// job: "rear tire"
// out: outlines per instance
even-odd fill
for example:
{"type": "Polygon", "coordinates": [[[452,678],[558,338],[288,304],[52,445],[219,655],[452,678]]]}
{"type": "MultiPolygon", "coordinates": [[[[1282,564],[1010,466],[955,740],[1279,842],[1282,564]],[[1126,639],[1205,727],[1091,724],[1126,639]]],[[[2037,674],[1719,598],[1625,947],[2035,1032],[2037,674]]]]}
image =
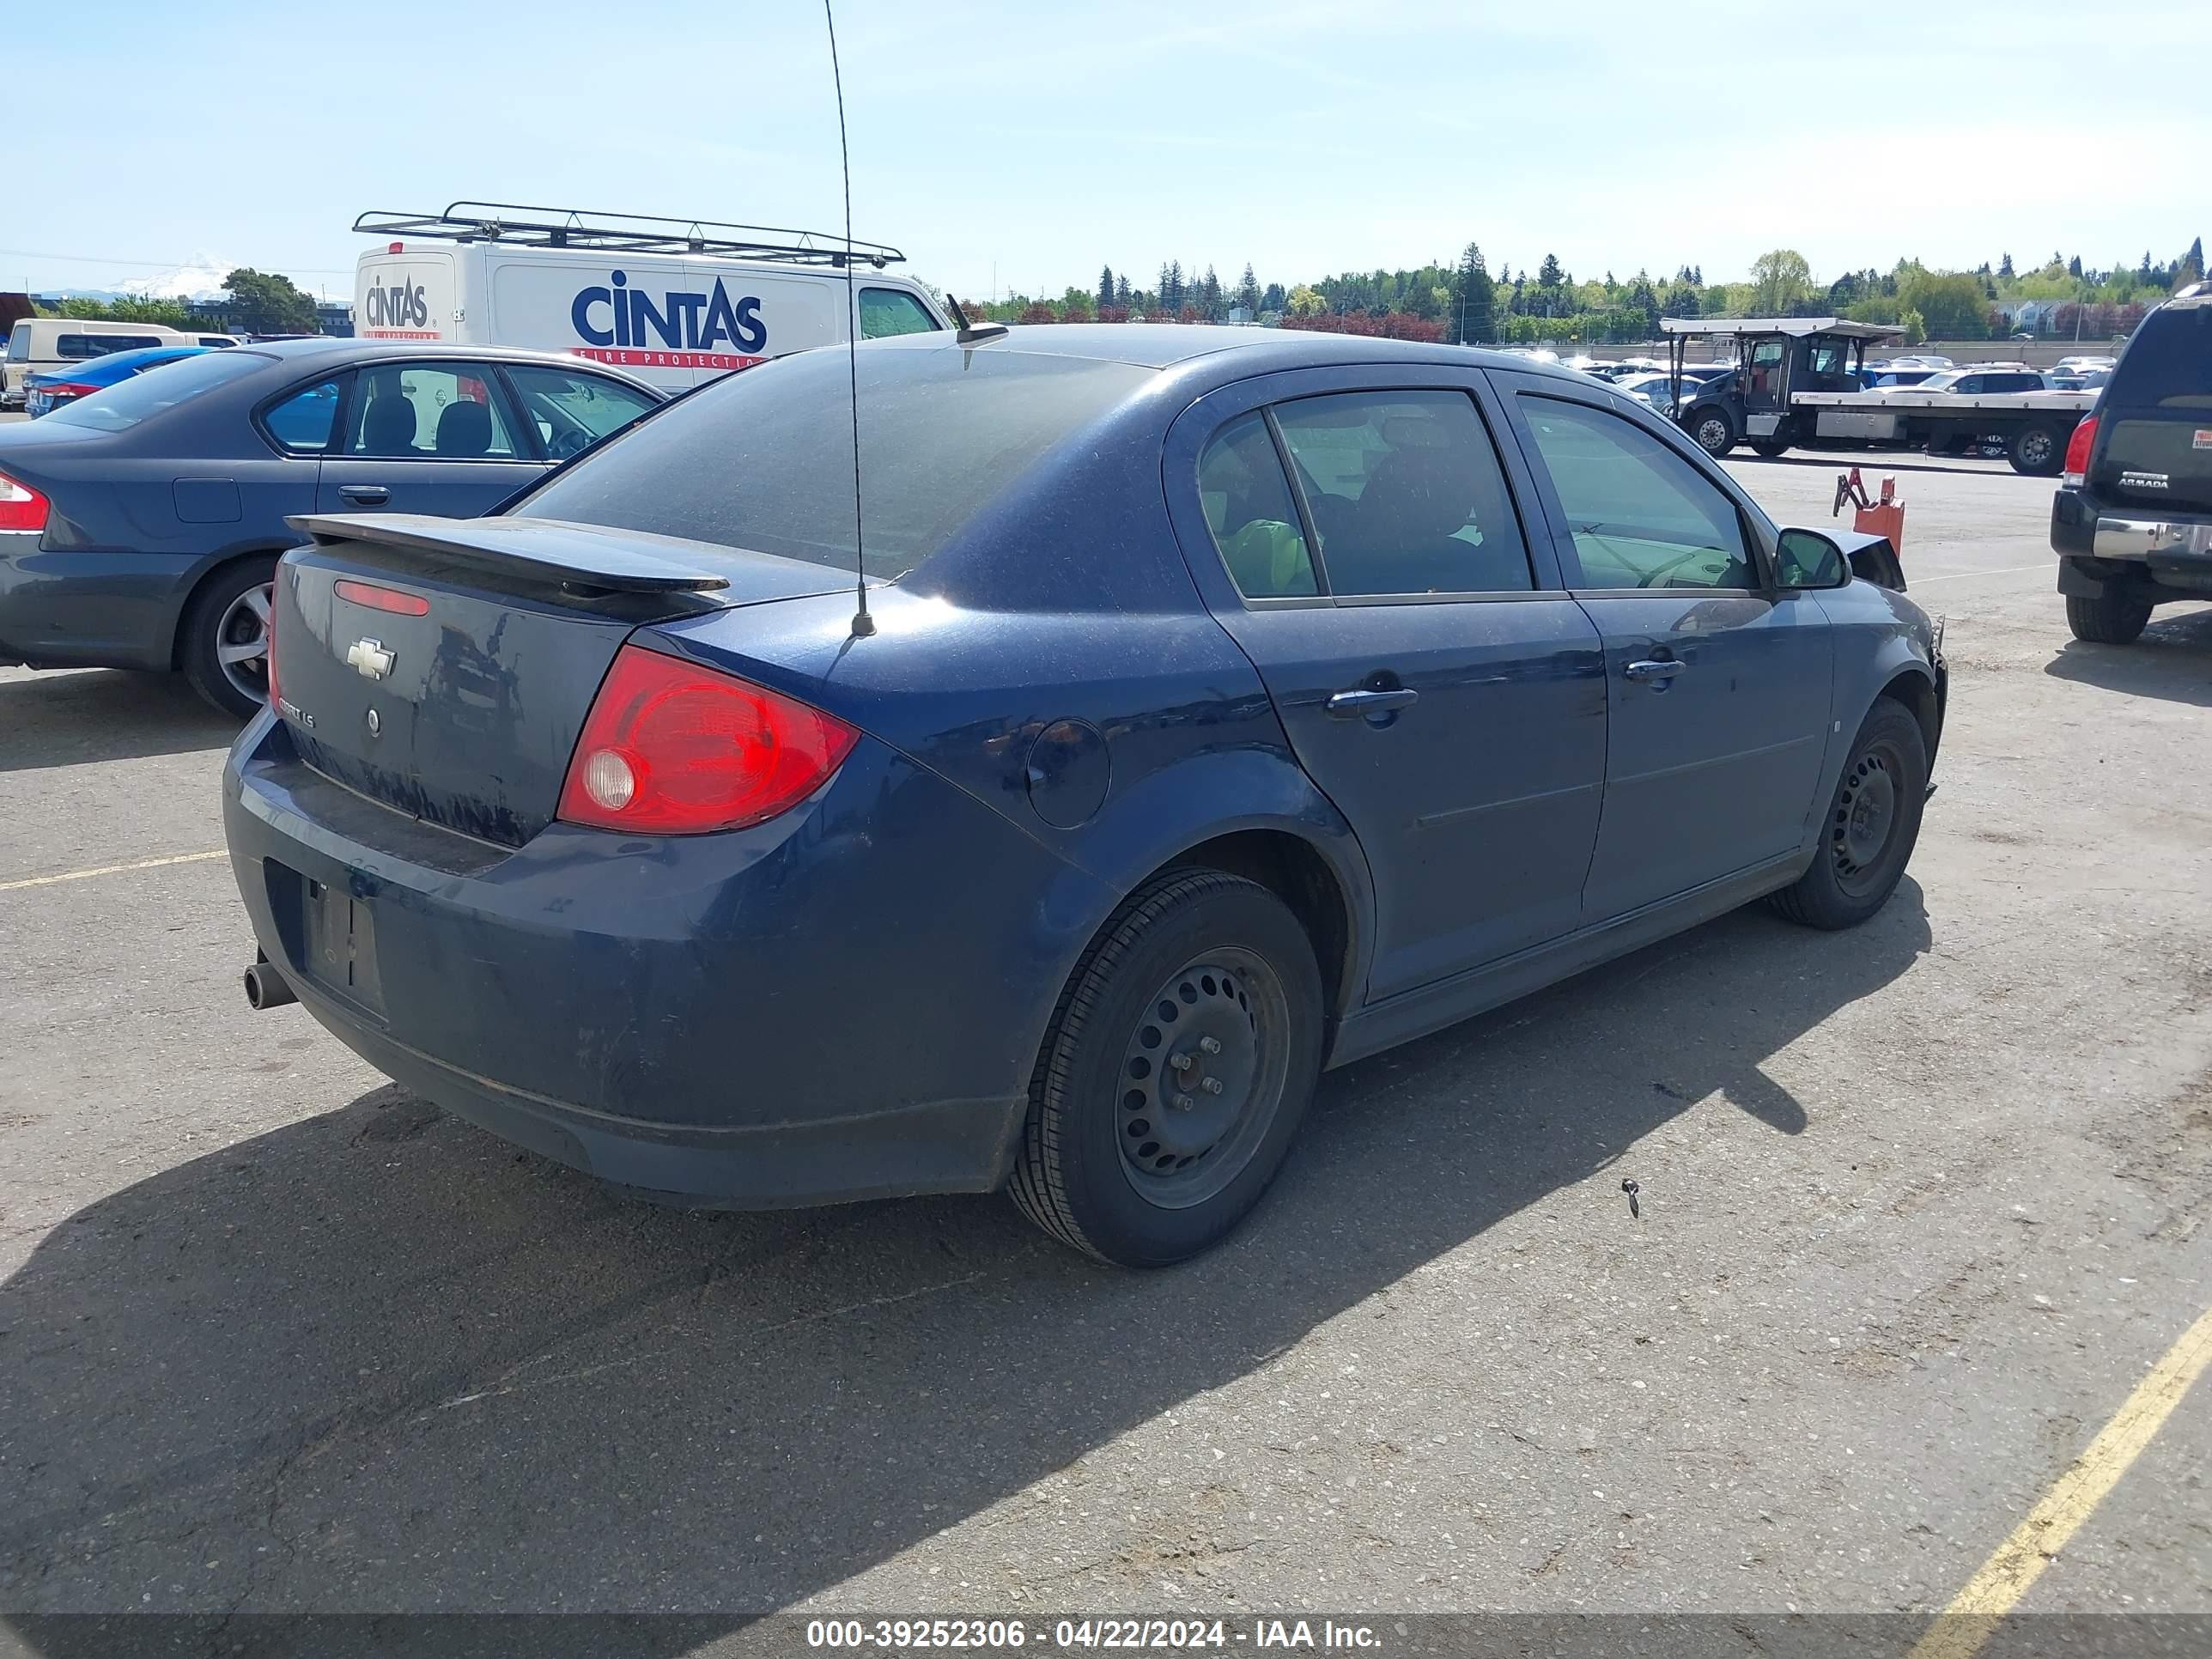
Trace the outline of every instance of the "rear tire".
{"type": "Polygon", "coordinates": [[[2071,434],[2047,425],[2037,425],[2024,428],[2014,434],[2007,446],[2008,460],[2015,471],[2028,476],[2044,477],[2057,475],[2063,468],[2065,447],[2071,434]]]}
{"type": "Polygon", "coordinates": [[[265,705],[267,623],[275,565],[275,557],[244,560],[218,569],[191,598],[180,624],[178,645],[179,664],[195,690],[211,705],[241,720],[249,720],[265,705]]]}
{"type": "Polygon", "coordinates": [[[2066,613],[2069,629],[2076,639],[2085,642],[2124,645],[2135,642],[2146,627],[2153,608],[2148,602],[2109,593],[2097,598],[2066,597],[2066,613]]]}
{"type": "Polygon", "coordinates": [[[1916,716],[1896,700],[1879,697],[1859,730],[1829,806],[1819,852],[1799,881],[1771,896],[1771,907],[1791,921],[1830,931],[1852,927],[1869,918],[1886,903],[1903,874],[1915,845],[1926,799],[1929,768],[1925,738],[1916,716]]]}
{"type": "Polygon", "coordinates": [[[1273,1180],[1318,1080],[1325,1006],[1314,947],[1297,918],[1267,888],[1217,870],[1170,871],[1126,900],[1070,979],[1038,1059],[1024,1142],[1011,1181],[1012,1197],[1028,1217],[1060,1242],[1108,1262],[1132,1267],[1168,1266],[1217,1243],[1251,1210],[1273,1180]]]}

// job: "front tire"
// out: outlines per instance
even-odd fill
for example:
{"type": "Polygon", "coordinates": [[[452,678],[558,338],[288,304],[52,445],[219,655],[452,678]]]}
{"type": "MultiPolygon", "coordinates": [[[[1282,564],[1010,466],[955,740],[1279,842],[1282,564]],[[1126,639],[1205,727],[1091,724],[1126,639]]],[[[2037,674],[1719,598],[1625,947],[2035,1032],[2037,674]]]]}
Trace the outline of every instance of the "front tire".
{"type": "Polygon", "coordinates": [[[1733,419],[1723,408],[1716,405],[1692,410],[1685,428],[1692,440],[1709,454],[1717,459],[1729,453],[1739,441],[1733,419]]]}
{"type": "Polygon", "coordinates": [[[1916,717],[1899,702],[1887,696],[1879,698],[1862,725],[1830,804],[1820,849],[1812,865],[1795,884],[1771,896],[1772,907],[1790,921],[1829,931],[1853,927],[1869,918],[1885,904],[1901,878],[1917,841],[1927,793],[1929,763],[1925,738],[1916,717]]]}
{"type": "Polygon", "coordinates": [[[1045,1231],[1068,1246],[1117,1266],[1156,1267],[1183,1260],[1220,1241],[1258,1201],[1276,1173],[1318,1080],[1325,1006],[1314,947],[1295,915],[1267,888],[1217,870],[1171,871],[1128,898],[1076,970],[1057,1010],[1033,1079],[1030,1115],[1010,1188],[1016,1204],[1045,1231]]]}
{"type": "Polygon", "coordinates": [[[180,624],[178,654],[180,666],[195,690],[211,705],[241,720],[251,719],[266,702],[268,623],[273,588],[275,560],[245,560],[219,570],[193,595],[180,624]]]}
{"type": "Polygon", "coordinates": [[[2066,597],[2066,614],[2069,629],[2076,639],[2085,642],[2120,645],[2132,644],[2141,635],[2151,615],[2152,606],[2147,602],[2109,592],[2098,598],[2066,597]]]}

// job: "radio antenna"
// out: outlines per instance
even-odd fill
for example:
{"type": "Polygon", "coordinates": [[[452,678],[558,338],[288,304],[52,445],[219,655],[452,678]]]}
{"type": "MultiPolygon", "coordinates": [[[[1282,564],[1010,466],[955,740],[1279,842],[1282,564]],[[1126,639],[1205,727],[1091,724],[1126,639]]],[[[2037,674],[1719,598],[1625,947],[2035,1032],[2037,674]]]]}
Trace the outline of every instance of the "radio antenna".
{"type": "Polygon", "coordinates": [[[876,633],[875,624],[868,609],[865,561],[857,380],[857,315],[855,311],[849,155],[831,0],[824,0],[838,118],[843,190],[845,237],[844,267],[848,293],[847,319],[855,530],[856,611],[850,627],[854,637],[867,637],[876,633]]]}

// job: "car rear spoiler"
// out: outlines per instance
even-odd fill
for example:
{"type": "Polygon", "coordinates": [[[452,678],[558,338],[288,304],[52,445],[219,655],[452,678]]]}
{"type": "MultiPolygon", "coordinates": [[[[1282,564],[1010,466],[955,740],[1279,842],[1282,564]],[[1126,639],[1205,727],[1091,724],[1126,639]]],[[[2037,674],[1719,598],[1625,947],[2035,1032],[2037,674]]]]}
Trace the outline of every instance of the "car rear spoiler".
{"type": "Polygon", "coordinates": [[[505,575],[604,592],[664,593],[716,592],[731,586],[730,574],[675,556],[641,550],[638,542],[661,540],[627,532],[556,520],[502,518],[455,520],[426,514],[373,514],[292,515],[287,524],[323,546],[342,542],[362,542],[428,552],[448,562],[505,575]]]}

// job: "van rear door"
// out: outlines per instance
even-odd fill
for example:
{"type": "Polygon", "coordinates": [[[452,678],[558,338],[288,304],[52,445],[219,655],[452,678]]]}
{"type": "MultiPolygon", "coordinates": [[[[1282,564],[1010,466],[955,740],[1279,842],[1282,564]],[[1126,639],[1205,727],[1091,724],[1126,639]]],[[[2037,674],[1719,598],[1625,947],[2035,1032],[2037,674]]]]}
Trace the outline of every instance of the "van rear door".
{"type": "Polygon", "coordinates": [[[384,252],[363,255],[356,266],[356,331],[358,337],[370,339],[427,341],[465,339],[458,298],[453,252],[446,250],[408,248],[397,241],[384,252]]]}

